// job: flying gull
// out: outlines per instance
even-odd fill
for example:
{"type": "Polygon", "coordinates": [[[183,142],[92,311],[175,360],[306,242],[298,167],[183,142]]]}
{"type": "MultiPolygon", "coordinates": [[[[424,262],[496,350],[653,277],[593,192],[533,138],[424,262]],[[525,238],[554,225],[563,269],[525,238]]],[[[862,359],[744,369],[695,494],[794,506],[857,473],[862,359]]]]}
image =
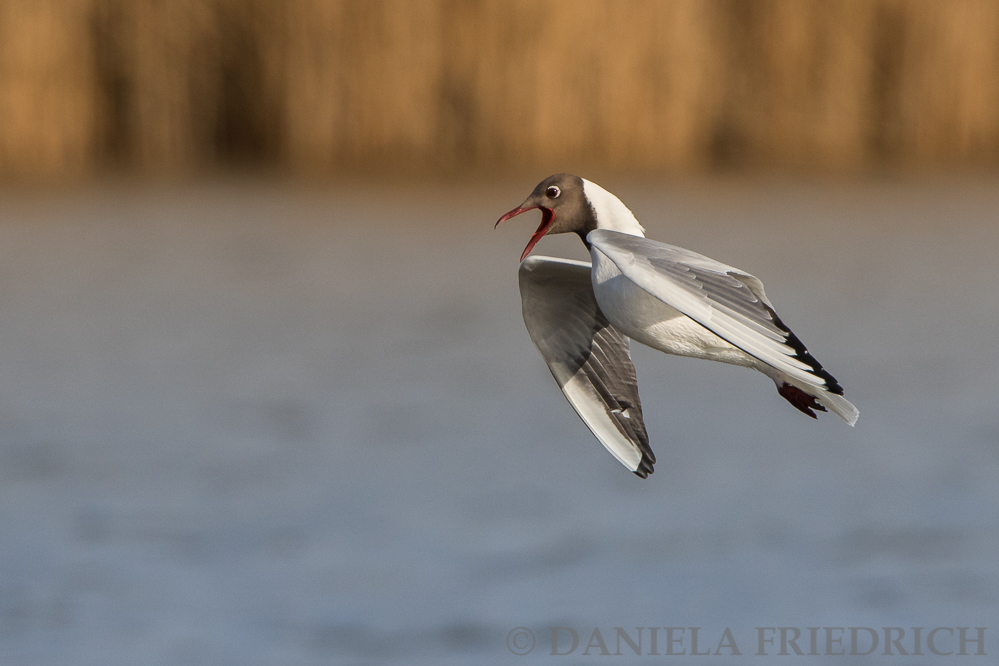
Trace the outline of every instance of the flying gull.
{"type": "Polygon", "coordinates": [[[844,398],[842,386],[826,371],[777,315],[759,280],[750,274],[688,250],[647,239],[635,216],[616,196],[592,182],[564,172],[544,179],[521,205],[502,216],[495,225],[530,210],[541,209],[542,221],[522,253],[519,278],[524,320],[531,337],[569,403],[605,448],[622,464],[643,479],[653,472],[655,459],[644,424],[635,371],[629,351],[629,339],[667,353],[753,368],[774,380],[779,394],[798,410],[816,419],[815,411],[831,411],[853,426],[860,412],[844,398]],[[528,255],[545,234],[576,232],[590,252],[592,263],[528,255]]]}

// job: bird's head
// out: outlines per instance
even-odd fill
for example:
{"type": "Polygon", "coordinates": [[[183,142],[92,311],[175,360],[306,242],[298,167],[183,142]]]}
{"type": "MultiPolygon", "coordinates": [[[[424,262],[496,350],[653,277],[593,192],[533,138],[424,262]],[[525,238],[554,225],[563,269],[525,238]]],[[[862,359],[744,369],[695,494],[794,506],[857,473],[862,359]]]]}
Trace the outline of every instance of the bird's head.
{"type": "Polygon", "coordinates": [[[495,226],[511,218],[531,210],[540,209],[542,213],[542,220],[540,225],[531,237],[521,257],[521,262],[528,255],[541,238],[547,234],[573,232],[577,233],[585,240],[585,235],[597,227],[596,215],[584,189],[584,182],[582,178],[568,173],[561,173],[550,176],[537,185],[531,194],[521,205],[505,214],[497,221],[495,226]]]}

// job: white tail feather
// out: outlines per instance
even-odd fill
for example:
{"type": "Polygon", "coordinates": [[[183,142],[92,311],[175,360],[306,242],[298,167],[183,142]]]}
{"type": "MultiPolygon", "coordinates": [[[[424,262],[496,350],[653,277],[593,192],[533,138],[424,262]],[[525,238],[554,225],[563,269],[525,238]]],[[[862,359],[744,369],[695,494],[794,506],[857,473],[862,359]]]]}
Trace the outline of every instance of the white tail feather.
{"type": "Polygon", "coordinates": [[[784,374],[784,381],[795,386],[814,398],[822,405],[832,412],[841,417],[851,427],[855,425],[859,417],[859,410],[850,402],[841,395],[834,394],[818,386],[797,381],[784,374]]]}

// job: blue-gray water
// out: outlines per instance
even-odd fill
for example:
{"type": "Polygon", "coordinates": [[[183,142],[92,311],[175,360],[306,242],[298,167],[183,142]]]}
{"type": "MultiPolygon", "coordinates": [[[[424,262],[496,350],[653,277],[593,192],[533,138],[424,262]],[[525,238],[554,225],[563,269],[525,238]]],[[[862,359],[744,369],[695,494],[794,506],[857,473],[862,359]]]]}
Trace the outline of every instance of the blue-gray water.
{"type": "MultiPolygon", "coordinates": [[[[615,651],[613,627],[698,627],[713,649],[728,626],[744,655],[715,661],[771,663],[756,655],[756,627],[988,627],[987,649],[999,653],[999,363],[999,187],[987,181],[827,186],[783,183],[651,184],[607,182],[636,212],[654,238],[693,249],[758,275],[784,319],[842,384],[862,414],[855,430],[828,414],[813,422],[785,404],[766,377],[741,369],[634,349],[649,432],[660,463],[649,481],[636,479],[599,446],[566,404],[522,327],[516,281],[517,257],[538,221],[524,216],[492,231],[494,219],[523,200],[535,183],[530,178],[485,186],[362,186],[324,191],[244,184],[60,193],[6,192],[0,206],[0,664],[58,665],[587,663],[582,643],[573,656],[552,657],[548,626],[575,627],[585,644],[597,626],[615,651]],[[524,658],[507,651],[507,632],[520,625],[534,630],[538,647],[524,658]]],[[[539,253],[584,256],[575,237],[542,241],[539,253]]],[[[849,663],[892,661],[878,651],[849,663]]],[[[944,651],[958,647],[945,633],[937,641],[944,651]]],[[[924,655],[904,663],[940,663],[924,655]]]]}

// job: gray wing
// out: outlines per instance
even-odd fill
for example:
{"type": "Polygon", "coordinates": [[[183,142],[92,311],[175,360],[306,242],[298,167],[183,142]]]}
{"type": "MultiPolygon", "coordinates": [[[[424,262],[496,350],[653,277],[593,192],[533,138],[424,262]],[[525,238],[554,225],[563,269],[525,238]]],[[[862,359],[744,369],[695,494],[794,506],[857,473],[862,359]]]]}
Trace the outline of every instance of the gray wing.
{"type": "Polygon", "coordinates": [[[701,324],[726,341],[783,373],[796,382],[822,390],[825,403],[850,423],[856,421],[856,408],[842,397],[843,389],[831,374],[825,370],[776,314],[758,279],[740,270],[691,251],[639,237],[606,230],[594,230],[587,237],[588,242],[614,263],[624,276],[652,295],[701,324]]]}
{"type": "Polygon", "coordinates": [[[609,323],[597,304],[592,289],[590,263],[534,256],[523,261],[518,272],[525,324],[531,337],[565,396],[582,420],[610,453],[642,479],[652,473],[655,457],[650,447],[643,419],[635,372],[628,346],[629,340],[609,323]]]}

